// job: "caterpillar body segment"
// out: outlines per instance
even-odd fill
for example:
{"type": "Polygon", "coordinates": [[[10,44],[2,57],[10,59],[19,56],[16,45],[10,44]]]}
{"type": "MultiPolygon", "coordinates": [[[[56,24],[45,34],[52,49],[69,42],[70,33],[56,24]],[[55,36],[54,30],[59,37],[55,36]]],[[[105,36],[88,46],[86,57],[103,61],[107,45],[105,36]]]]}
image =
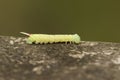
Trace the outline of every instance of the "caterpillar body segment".
{"type": "Polygon", "coordinates": [[[80,36],[78,34],[66,35],[55,35],[41,34],[30,34],[23,32],[20,33],[27,35],[28,36],[29,36],[26,41],[28,44],[33,44],[31,43],[40,44],[38,43],[42,44],[45,43],[43,44],[50,43],[54,43],[63,42],[68,43],[66,42],[74,43],[78,43],[76,44],[80,43],[80,36]]]}

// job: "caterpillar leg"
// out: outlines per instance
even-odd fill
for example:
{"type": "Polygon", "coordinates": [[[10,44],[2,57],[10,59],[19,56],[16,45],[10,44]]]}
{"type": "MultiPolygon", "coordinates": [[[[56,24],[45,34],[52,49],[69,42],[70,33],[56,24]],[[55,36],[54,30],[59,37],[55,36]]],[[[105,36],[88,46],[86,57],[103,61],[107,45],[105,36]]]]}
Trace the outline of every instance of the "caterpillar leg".
{"type": "Polygon", "coordinates": [[[71,40],[69,43],[72,44],[71,40]]]}
{"type": "Polygon", "coordinates": [[[35,44],[42,44],[40,43],[36,41],[35,40],[35,44]]]}
{"type": "Polygon", "coordinates": [[[66,44],[68,44],[67,40],[65,43],[66,44]]]}
{"type": "Polygon", "coordinates": [[[65,44],[71,44],[73,42],[69,41],[66,41],[65,44]]]}

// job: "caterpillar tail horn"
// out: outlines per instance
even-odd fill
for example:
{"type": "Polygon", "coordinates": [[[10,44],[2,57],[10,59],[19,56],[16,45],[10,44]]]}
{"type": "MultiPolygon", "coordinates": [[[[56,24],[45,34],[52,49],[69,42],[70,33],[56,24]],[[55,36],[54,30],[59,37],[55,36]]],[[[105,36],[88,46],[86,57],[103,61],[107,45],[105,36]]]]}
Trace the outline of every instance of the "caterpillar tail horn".
{"type": "Polygon", "coordinates": [[[20,32],[20,33],[25,35],[30,36],[30,34],[25,32],[20,32]]]}

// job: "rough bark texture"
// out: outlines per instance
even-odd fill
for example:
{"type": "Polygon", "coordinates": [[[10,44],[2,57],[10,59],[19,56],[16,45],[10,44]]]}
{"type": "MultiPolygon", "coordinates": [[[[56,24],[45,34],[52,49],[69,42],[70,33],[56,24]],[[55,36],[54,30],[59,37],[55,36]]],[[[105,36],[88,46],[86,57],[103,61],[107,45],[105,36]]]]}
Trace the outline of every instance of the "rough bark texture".
{"type": "Polygon", "coordinates": [[[2,37],[1,35],[0,40],[0,80],[120,80],[120,43],[99,42],[90,42],[82,41],[81,44],[75,45],[77,44],[66,44],[62,43],[54,44],[34,45],[36,44],[30,45],[25,43],[25,38],[19,37],[21,38],[11,37],[2,37]]]}

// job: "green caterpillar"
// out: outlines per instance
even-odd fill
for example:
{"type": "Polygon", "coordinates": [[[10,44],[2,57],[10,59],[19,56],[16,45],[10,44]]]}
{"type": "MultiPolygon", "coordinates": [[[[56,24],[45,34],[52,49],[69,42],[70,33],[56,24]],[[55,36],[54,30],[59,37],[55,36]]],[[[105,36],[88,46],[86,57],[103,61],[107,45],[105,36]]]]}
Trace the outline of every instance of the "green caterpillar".
{"type": "Polygon", "coordinates": [[[41,34],[31,34],[24,32],[20,32],[20,33],[28,36],[27,40],[25,41],[29,44],[33,44],[31,43],[39,44],[40,43],[41,44],[46,43],[44,44],[49,43],[54,43],[63,42],[68,43],[66,42],[74,43],[78,43],[76,44],[80,43],[80,36],[78,34],[64,35],[55,35],[41,34]]]}

